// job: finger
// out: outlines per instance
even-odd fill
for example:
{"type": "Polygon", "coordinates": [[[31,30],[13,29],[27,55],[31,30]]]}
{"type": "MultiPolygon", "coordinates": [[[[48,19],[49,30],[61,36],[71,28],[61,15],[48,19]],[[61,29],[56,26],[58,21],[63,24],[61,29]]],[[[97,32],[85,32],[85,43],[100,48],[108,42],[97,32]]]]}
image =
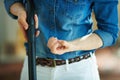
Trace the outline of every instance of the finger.
{"type": "Polygon", "coordinates": [[[40,31],[38,30],[35,35],[37,36],[35,37],[38,37],[40,33],[40,31]]]}
{"type": "Polygon", "coordinates": [[[65,52],[69,49],[70,45],[67,41],[62,40],[58,40],[58,41],[62,46],[61,45],[60,49],[65,51],[65,52]]]}
{"type": "Polygon", "coordinates": [[[36,13],[34,17],[35,23],[35,27],[37,30],[38,26],[38,17],[36,13]]]}
{"type": "Polygon", "coordinates": [[[53,44],[57,42],[57,38],[51,37],[48,41],[48,42],[47,46],[50,48],[54,45],[53,44]]]}
{"type": "Polygon", "coordinates": [[[38,28],[38,18],[37,14],[35,14],[34,19],[35,20],[35,24],[36,34],[35,34],[37,38],[39,36],[40,32],[38,28]]]}
{"type": "Polygon", "coordinates": [[[63,50],[67,47],[63,46],[59,46],[58,48],[57,46],[57,50],[63,50]]]}
{"type": "Polygon", "coordinates": [[[28,28],[28,24],[25,18],[24,17],[20,17],[19,19],[18,17],[18,22],[26,31],[28,28]]]}
{"type": "Polygon", "coordinates": [[[58,41],[62,46],[62,48],[61,49],[65,51],[63,52],[68,52],[73,51],[74,47],[68,42],[63,40],[58,40],[58,41]]]}

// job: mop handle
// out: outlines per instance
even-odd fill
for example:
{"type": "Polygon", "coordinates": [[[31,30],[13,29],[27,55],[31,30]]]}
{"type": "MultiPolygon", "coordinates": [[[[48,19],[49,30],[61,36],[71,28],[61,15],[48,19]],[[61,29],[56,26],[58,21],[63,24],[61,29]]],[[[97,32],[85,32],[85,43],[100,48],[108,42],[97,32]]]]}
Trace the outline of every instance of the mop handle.
{"type": "Polygon", "coordinates": [[[27,20],[29,27],[27,31],[28,43],[28,69],[29,73],[28,71],[29,75],[29,80],[37,80],[36,69],[36,59],[35,44],[35,25],[34,16],[35,12],[34,11],[34,7],[33,0],[27,0],[27,20]]]}

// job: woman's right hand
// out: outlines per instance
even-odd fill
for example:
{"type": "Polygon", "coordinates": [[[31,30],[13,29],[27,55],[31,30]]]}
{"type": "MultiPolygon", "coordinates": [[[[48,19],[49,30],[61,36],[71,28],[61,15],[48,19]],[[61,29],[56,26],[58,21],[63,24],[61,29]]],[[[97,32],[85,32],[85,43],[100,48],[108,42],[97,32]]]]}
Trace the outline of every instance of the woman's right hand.
{"type": "MultiPolygon", "coordinates": [[[[26,30],[29,28],[28,24],[26,20],[27,20],[27,14],[23,5],[24,4],[22,4],[18,2],[16,3],[14,3],[10,8],[10,12],[14,15],[18,17],[18,23],[20,27],[21,28],[23,33],[24,33],[25,39],[27,40],[26,30]]],[[[40,31],[38,29],[38,18],[36,14],[35,14],[34,18],[35,22],[35,26],[36,32],[35,33],[36,37],[39,35],[40,31]]]]}
{"type": "MultiPolygon", "coordinates": [[[[28,24],[26,20],[27,20],[27,15],[25,11],[21,11],[18,15],[18,23],[20,27],[22,30],[22,31],[24,34],[25,39],[27,40],[26,30],[29,28],[28,24]]],[[[38,18],[36,14],[35,14],[34,18],[35,22],[35,29],[37,30],[35,36],[36,34],[36,37],[39,35],[40,31],[36,29],[38,29],[38,18]]]]}

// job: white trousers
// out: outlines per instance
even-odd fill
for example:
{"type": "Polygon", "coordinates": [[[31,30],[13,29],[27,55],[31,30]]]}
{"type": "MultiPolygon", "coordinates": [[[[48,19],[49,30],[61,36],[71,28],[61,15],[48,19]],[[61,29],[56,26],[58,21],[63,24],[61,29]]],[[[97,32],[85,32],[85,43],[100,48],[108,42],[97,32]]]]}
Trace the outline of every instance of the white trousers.
{"type": "MultiPolygon", "coordinates": [[[[43,67],[40,65],[37,66],[37,80],[100,80],[99,77],[98,68],[96,62],[96,58],[94,54],[90,54],[93,56],[87,59],[85,59],[81,61],[70,64],[62,65],[63,66],[49,67],[43,67]]],[[[23,67],[21,74],[21,80],[29,80],[28,77],[28,59],[26,56],[23,67]]],[[[67,59],[66,62],[68,62],[67,59]]]]}

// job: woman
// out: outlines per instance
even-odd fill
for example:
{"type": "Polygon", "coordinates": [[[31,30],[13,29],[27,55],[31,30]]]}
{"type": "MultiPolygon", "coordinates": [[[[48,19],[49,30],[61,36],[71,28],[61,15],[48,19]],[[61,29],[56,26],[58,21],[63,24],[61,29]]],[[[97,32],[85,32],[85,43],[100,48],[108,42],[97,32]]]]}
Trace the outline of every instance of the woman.
{"type": "MultiPolygon", "coordinates": [[[[116,41],[118,37],[118,16],[117,7],[118,1],[116,0],[64,0],[33,0],[34,2],[36,15],[35,13],[36,30],[37,28],[36,37],[36,46],[37,60],[36,58],[37,66],[37,79],[40,80],[100,80],[96,63],[95,55],[94,54],[95,50],[99,48],[103,48],[115,44],[116,41]],[[98,29],[94,31],[92,29],[92,24],[93,24],[91,16],[92,11],[94,11],[96,18],[98,26],[98,29]]],[[[20,26],[23,30],[23,31],[25,35],[25,31],[29,28],[26,19],[27,16],[25,7],[24,6],[26,5],[26,1],[20,0],[5,0],[5,6],[9,15],[10,15],[15,19],[17,19],[20,26]]],[[[26,57],[21,75],[21,80],[28,80],[28,76],[27,57],[26,57]]]]}

